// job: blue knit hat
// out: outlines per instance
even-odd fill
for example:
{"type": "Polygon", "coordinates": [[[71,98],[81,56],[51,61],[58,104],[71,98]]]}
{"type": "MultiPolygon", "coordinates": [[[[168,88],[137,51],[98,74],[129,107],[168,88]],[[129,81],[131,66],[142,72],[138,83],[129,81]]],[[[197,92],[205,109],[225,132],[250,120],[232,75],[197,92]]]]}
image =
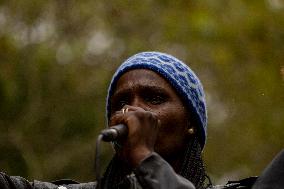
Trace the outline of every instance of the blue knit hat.
{"type": "Polygon", "coordinates": [[[157,73],[167,80],[173,87],[182,99],[185,104],[188,108],[192,115],[196,119],[197,123],[197,128],[199,133],[201,148],[203,148],[205,144],[206,140],[207,120],[207,114],[206,107],[205,96],[202,85],[200,81],[193,71],[185,64],[183,62],[172,56],[164,53],[156,52],[142,52],[134,55],[121,64],[113,76],[111,82],[109,86],[106,104],[106,112],[107,120],[109,120],[111,112],[111,106],[110,99],[114,92],[118,79],[126,72],[130,70],[137,69],[148,69],[153,71],[157,73]]]}

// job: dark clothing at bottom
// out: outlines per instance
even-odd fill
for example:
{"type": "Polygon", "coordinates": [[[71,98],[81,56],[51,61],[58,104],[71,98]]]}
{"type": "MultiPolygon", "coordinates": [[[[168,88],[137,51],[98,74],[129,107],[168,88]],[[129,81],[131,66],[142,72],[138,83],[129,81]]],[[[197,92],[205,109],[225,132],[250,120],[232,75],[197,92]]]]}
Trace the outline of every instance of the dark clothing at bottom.
{"type": "MultiPolygon", "coordinates": [[[[196,189],[191,182],[177,174],[175,172],[170,165],[157,154],[153,152],[149,157],[142,161],[142,162],[134,171],[132,175],[129,175],[129,182],[128,186],[123,185],[125,189],[196,189]]],[[[64,180],[55,182],[45,182],[37,181],[29,182],[21,177],[17,177],[9,176],[3,173],[0,173],[0,189],[67,189],[97,189],[97,183],[95,182],[77,184],[72,181],[68,180],[64,180]]]]}
{"type": "Polygon", "coordinates": [[[263,172],[259,178],[257,180],[254,186],[253,185],[253,189],[283,189],[284,187],[284,150],[282,150],[273,160],[267,167],[263,172]]]}

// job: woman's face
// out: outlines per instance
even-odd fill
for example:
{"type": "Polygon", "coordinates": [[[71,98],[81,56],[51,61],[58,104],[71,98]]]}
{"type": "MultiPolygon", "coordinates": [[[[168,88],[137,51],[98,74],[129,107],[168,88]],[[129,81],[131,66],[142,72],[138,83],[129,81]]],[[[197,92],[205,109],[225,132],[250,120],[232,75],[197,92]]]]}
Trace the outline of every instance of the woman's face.
{"type": "Polygon", "coordinates": [[[181,156],[184,151],[186,141],[188,137],[187,130],[189,127],[189,115],[181,100],[174,89],[172,87],[165,79],[153,71],[144,69],[138,69],[127,72],[121,76],[117,83],[114,94],[111,98],[111,115],[120,110],[126,105],[134,106],[142,108],[147,111],[155,113],[160,121],[161,124],[155,145],[155,151],[168,161],[174,160],[176,157],[181,156]]]}

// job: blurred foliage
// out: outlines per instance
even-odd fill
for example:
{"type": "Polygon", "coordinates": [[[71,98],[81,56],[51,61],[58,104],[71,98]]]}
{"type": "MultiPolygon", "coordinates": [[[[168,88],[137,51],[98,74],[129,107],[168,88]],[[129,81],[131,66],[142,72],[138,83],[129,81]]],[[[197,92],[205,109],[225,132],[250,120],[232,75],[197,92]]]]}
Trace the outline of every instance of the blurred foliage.
{"type": "MultiPolygon", "coordinates": [[[[283,148],[284,98],[284,0],[243,0],[195,1],[175,0],[116,1],[88,0],[84,1],[66,0],[21,0],[1,0],[0,6],[0,170],[12,175],[18,175],[31,179],[51,180],[62,178],[70,178],[82,181],[94,181],[93,160],[95,139],[99,131],[105,127],[104,109],[107,86],[113,73],[119,64],[129,56],[140,51],[156,50],[173,54],[190,65],[203,82],[207,96],[209,120],[207,145],[204,151],[204,156],[209,174],[215,182],[222,183],[229,179],[234,179],[258,174],[279,150],[283,148]]],[[[102,156],[104,165],[109,161],[111,150],[107,144],[102,156]]]]}

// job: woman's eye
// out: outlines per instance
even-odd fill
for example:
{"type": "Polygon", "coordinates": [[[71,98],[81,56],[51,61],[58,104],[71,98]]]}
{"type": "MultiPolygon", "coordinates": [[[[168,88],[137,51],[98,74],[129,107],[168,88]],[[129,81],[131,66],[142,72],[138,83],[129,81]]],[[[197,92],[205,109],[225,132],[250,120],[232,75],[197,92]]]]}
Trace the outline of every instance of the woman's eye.
{"type": "Polygon", "coordinates": [[[155,96],[151,96],[146,98],[146,101],[154,105],[158,105],[163,103],[164,101],[165,103],[165,99],[161,96],[157,95],[155,96]]]}
{"type": "Polygon", "coordinates": [[[122,109],[125,105],[129,104],[127,100],[118,100],[114,102],[112,106],[114,111],[118,111],[122,109]]]}
{"type": "Polygon", "coordinates": [[[119,101],[119,107],[122,108],[129,103],[126,102],[128,101],[119,101]]]}

